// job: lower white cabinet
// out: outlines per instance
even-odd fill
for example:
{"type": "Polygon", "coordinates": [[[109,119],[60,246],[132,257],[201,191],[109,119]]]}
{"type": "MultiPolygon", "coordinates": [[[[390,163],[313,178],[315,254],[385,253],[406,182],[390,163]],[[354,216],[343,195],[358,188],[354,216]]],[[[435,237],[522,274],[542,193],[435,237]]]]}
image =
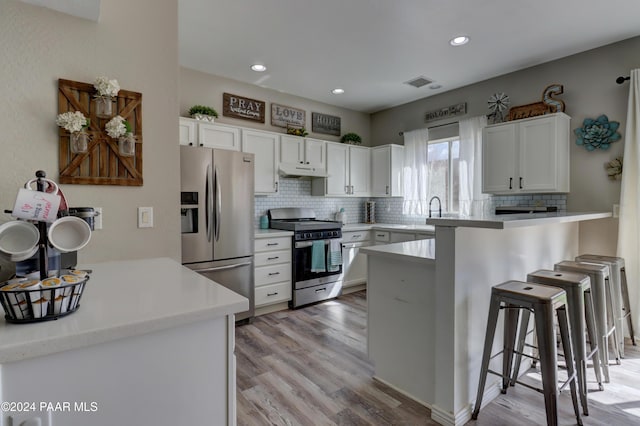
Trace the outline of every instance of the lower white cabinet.
{"type": "Polygon", "coordinates": [[[348,288],[354,286],[365,284],[367,280],[367,256],[359,253],[359,249],[366,246],[373,245],[371,237],[371,231],[365,231],[343,232],[342,237],[343,275],[344,273],[343,284],[343,288],[348,288]]]}
{"type": "Polygon", "coordinates": [[[282,302],[286,302],[292,299],[292,260],[291,237],[279,237],[275,238],[255,238],[255,255],[254,259],[255,269],[255,304],[256,308],[282,302]]]}

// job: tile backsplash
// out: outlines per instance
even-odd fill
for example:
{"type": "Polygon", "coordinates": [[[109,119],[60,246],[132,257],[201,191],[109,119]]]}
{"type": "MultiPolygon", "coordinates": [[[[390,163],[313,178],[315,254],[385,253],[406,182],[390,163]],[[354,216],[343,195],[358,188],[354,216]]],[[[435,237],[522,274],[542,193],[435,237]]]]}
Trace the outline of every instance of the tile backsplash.
{"type": "MultiPolygon", "coordinates": [[[[376,202],[375,211],[376,223],[410,224],[424,223],[425,217],[411,217],[402,215],[403,198],[352,198],[311,196],[311,179],[280,178],[279,193],[273,196],[255,196],[255,226],[258,227],[260,216],[267,214],[267,210],[274,208],[295,207],[302,207],[314,209],[317,219],[334,220],[334,214],[344,207],[347,218],[347,223],[364,223],[364,203],[371,200],[376,202]]],[[[567,194],[531,194],[523,195],[491,196],[492,211],[496,206],[557,206],[559,211],[566,211],[567,194]]]]}

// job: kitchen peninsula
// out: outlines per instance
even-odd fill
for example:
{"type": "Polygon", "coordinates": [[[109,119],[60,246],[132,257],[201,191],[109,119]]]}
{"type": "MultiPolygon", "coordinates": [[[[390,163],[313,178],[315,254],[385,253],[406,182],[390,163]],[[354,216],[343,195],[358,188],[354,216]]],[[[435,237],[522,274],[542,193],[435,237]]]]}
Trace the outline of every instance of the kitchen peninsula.
{"type": "Polygon", "coordinates": [[[235,425],[235,392],[234,313],[248,309],[247,299],[167,258],[150,259],[99,263],[79,267],[92,271],[77,312],[53,321],[28,324],[11,324],[0,320],[0,394],[2,401],[33,402],[35,410],[3,411],[1,424],[19,424],[28,419],[40,417],[43,424],[53,424],[46,421],[47,416],[57,425],[78,426],[90,424],[96,426],[135,424],[206,424],[235,425]],[[41,402],[70,403],[69,410],[41,410],[41,402]]]}
{"type": "MultiPolygon", "coordinates": [[[[426,223],[435,226],[435,240],[425,240],[362,248],[361,252],[369,256],[367,289],[368,309],[368,353],[375,365],[375,377],[428,406],[431,410],[433,420],[445,425],[462,425],[470,419],[481,363],[491,287],[507,280],[525,280],[526,273],[542,268],[553,269],[554,263],[577,256],[579,222],[610,217],[612,213],[554,213],[462,218],[430,218],[426,223]]],[[[488,382],[484,400],[487,404],[500,392],[496,382],[488,382]]],[[[495,349],[502,344],[499,331],[496,335],[495,349]]]]}

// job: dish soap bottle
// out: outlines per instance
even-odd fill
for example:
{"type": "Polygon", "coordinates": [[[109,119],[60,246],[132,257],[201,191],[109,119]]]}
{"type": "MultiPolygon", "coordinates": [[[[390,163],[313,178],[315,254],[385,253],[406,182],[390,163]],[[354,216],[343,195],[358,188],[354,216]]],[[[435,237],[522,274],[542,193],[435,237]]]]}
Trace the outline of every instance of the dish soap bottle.
{"type": "Polygon", "coordinates": [[[344,225],[347,223],[347,219],[346,214],[344,208],[341,208],[339,212],[337,213],[336,214],[336,221],[342,222],[343,226],[344,225]]]}

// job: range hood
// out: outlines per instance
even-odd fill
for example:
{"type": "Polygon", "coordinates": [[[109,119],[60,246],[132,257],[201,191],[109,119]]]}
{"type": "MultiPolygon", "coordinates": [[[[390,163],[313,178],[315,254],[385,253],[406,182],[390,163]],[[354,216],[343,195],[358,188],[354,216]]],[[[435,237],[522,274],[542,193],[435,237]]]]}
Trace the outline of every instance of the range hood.
{"type": "Polygon", "coordinates": [[[279,166],[279,172],[280,176],[285,177],[298,177],[302,178],[307,177],[311,178],[314,177],[328,177],[326,169],[322,169],[307,165],[291,163],[281,163],[279,166]]]}

